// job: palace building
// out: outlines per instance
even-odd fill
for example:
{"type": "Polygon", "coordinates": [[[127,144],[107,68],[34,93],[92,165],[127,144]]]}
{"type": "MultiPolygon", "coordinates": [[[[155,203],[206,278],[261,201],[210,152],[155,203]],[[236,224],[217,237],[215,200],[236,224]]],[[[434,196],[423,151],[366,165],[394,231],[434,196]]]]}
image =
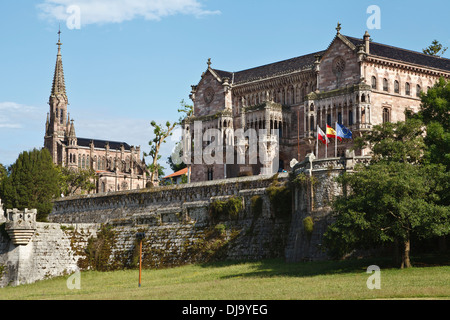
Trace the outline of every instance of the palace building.
{"type": "MultiPolygon", "coordinates": [[[[212,128],[222,131],[224,141],[231,141],[235,146],[239,143],[231,134],[238,129],[279,129],[278,149],[278,171],[289,170],[291,159],[302,160],[309,152],[320,158],[342,156],[352,145],[352,139],[344,139],[334,146],[334,140],[330,141],[326,155],[324,146],[320,144],[316,155],[316,132],[318,127],[325,131],[327,124],[334,128],[336,122],[351,130],[354,138],[380,123],[401,121],[405,119],[405,110],[418,111],[421,102],[419,93],[426,92],[441,77],[450,78],[450,60],[374,42],[367,31],[361,39],[343,35],[339,23],[336,35],[325,50],[258,67],[236,72],[214,69],[209,58],[207,68],[198,84],[193,86],[190,97],[194,105],[194,115],[185,121],[185,130],[194,136],[194,121],[201,121],[203,131],[212,128]]],[[[257,175],[263,172],[264,167],[261,163],[251,164],[238,164],[235,153],[233,163],[217,164],[190,164],[190,182],[220,179],[250,174],[257,175]]],[[[356,155],[363,155],[364,150],[359,150],[356,155]]]]}
{"type": "Polygon", "coordinates": [[[68,107],[69,103],[66,91],[62,59],[61,50],[62,42],[58,38],[58,51],[51,92],[49,100],[50,111],[47,115],[45,130],[44,147],[50,151],[54,164],[77,170],[94,170],[98,178],[96,192],[98,193],[145,188],[147,184],[148,171],[144,159],[140,159],[140,147],[135,147],[123,142],[118,142],[76,137],[74,120],[70,118],[68,107]]]}

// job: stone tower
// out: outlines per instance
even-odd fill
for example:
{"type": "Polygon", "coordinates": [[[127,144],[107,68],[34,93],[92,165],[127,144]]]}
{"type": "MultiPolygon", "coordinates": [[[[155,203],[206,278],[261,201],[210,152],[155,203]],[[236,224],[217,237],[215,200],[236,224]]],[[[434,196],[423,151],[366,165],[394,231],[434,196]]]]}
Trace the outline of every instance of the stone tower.
{"type": "Polygon", "coordinates": [[[71,128],[71,124],[67,110],[68,104],[68,98],[66,92],[63,67],[61,51],[60,30],[58,33],[58,50],[52,86],[49,102],[50,109],[47,115],[45,138],[44,146],[50,151],[54,163],[64,165],[64,160],[62,142],[65,140],[69,133],[71,128]]]}

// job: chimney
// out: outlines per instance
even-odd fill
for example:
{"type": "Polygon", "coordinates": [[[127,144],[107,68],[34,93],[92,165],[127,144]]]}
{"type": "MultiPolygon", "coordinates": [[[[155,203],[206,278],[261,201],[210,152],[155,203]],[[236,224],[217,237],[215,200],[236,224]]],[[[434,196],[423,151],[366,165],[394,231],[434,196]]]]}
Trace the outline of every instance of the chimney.
{"type": "Polygon", "coordinates": [[[364,35],[365,52],[367,54],[371,53],[370,52],[370,36],[367,30],[364,35]]]}

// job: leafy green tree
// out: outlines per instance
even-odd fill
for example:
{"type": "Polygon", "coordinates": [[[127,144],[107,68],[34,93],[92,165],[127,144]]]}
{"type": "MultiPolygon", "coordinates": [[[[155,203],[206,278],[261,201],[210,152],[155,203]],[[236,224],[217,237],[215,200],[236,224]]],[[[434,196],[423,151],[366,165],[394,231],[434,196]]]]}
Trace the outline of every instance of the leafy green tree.
{"type": "Polygon", "coordinates": [[[163,174],[163,167],[157,163],[161,159],[161,155],[159,154],[162,144],[165,143],[167,138],[172,135],[175,128],[177,124],[176,122],[171,124],[168,120],[164,126],[159,124],[152,120],[151,125],[153,128],[153,132],[155,136],[153,140],[149,141],[150,150],[149,154],[144,152],[144,156],[146,157],[150,156],[152,159],[152,163],[148,167],[150,171],[150,181],[153,183],[158,180],[159,175],[163,174]]]}
{"type": "Polygon", "coordinates": [[[445,47],[445,49],[442,44],[437,40],[433,40],[431,45],[424,49],[423,48],[423,53],[434,56],[438,56],[439,57],[443,55],[447,50],[449,48],[445,47]]]}
{"type": "Polygon", "coordinates": [[[420,119],[408,119],[408,121],[394,123],[388,122],[381,125],[374,126],[372,130],[366,133],[361,137],[355,139],[354,149],[370,148],[372,154],[372,163],[384,161],[392,162],[415,163],[419,163],[423,155],[425,147],[423,125],[420,119]]]}
{"type": "Polygon", "coordinates": [[[22,152],[14,164],[10,168],[10,175],[2,180],[2,191],[6,208],[17,208],[22,211],[26,208],[33,209],[37,209],[38,213],[37,217],[38,221],[45,221],[47,216],[51,212],[53,204],[52,201],[60,196],[59,179],[59,173],[52,161],[51,155],[47,149],[35,150],[22,152]]]}
{"type": "Polygon", "coordinates": [[[10,193],[7,190],[9,186],[8,182],[8,172],[6,168],[1,164],[0,165],[0,199],[3,199],[3,203],[5,200],[5,194],[10,193]]]}
{"type": "Polygon", "coordinates": [[[335,258],[357,249],[367,249],[390,244],[399,245],[401,249],[401,267],[411,267],[410,254],[412,236],[422,239],[440,236],[450,233],[450,210],[448,204],[442,203],[442,196],[445,185],[441,184],[446,174],[446,168],[441,164],[423,163],[422,159],[426,149],[422,132],[422,122],[417,119],[409,119],[405,122],[391,123],[375,126],[373,130],[357,141],[357,147],[370,146],[373,153],[371,164],[367,166],[358,166],[353,173],[346,173],[337,179],[343,185],[344,194],[337,197],[332,204],[336,220],[329,227],[324,235],[324,245],[335,258]]]}
{"type": "Polygon", "coordinates": [[[3,166],[4,165],[0,163],[0,183],[6,176],[7,178],[7,169],[3,166]]]}
{"type": "MultiPolygon", "coordinates": [[[[187,166],[184,162],[180,162],[183,156],[182,143],[181,141],[176,144],[174,151],[170,157],[169,155],[167,162],[172,170],[176,172],[183,169],[187,167],[187,166]],[[174,159],[173,155],[179,155],[174,157],[177,159],[174,159]]],[[[178,109],[178,111],[181,115],[178,121],[178,124],[181,125],[188,119],[193,115],[194,110],[193,106],[188,104],[183,100],[180,102],[181,108],[178,109]]]]}
{"type": "MultiPolygon", "coordinates": [[[[179,171],[187,167],[187,166],[184,162],[178,161],[174,161],[172,156],[173,155],[169,156],[167,162],[172,170],[175,172],[179,171]]],[[[183,155],[183,152],[181,148],[181,146],[182,148],[181,141],[176,144],[174,149],[173,154],[177,154],[178,152],[179,157],[177,158],[181,159],[183,155]]]]}
{"type": "Polygon", "coordinates": [[[421,95],[421,107],[419,112],[416,117],[422,120],[426,128],[426,133],[425,142],[427,146],[426,155],[426,160],[431,162],[444,164],[450,170],[450,81],[446,81],[443,77],[437,82],[433,87],[429,89],[427,93],[421,95]]]}
{"type": "Polygon", "coordinates": [[[435,166],[419,166],[408,163],[394,163],[381,162],[365,167],[361,167],[354,174],[345,174],[337,180],[350,189],[347,194],[337,197],[333,204],[333,208],[336,213],[336,222],[329,227],[324,236],[324,243],[334,257],[338,257],[350,252],[355,249],[367,249],[392,244],[399,245],[402,253],[401,267],[411,267],[410,252],[412,235],[421,238],[427,238],[444,235],[450,233],[450,208],[434,203],[441,188],[437,183],[438,179],[434,176],[442,174],[442,169],[435,166]]]}
{"type": "Polygon", "coordinates": [[[186,103],[183,98],[180,103],[181,107],[181,108],[178,109],[178,112],[181,113],[180,119],[177,122],[181,124],[184,121],[192,116],[193,116],[194,108],[193,106],[186,103]]]}
{"type": "Polygon", "coordinates": [[[59,181],[60,188],[63,195],[66,196],[73,195],[79,192],[82,193],[86,192],[88,193],[96,188],[96,180],[98,179],[94,171],[95,170],[76,170],[60,166],[58,167],[60,180],[59,181]]]}
{"type": "MultiPolygon", "coordinates": [[[[173,132],[177,126],[183,123],[187,119],[193,115],[193,106],[189,105],[183,100],[180,103],[181,107],[177,110],[181,115],[178,121],[173,123],[167,122],[165,126],[158,124],[154,121],[151,122],[151,126],[153,127],[154,139],[149,142],[150,150],[149,154],[144,152],[144,156],[146,157],[150,156],[152,159],[152,163],[148,165],[150,173],[150,179],[152,183],[158,180],[158,177],[164,175],[163,167],[158,163],[161,157],[159,153],[162,144],[166,142],[166,138],[173,135],[173,132]]],[[[168,162],[173,171],[177,171],[182,169],[186,167],[186,165],[182,163],[175,163],[171,155],[168,159],[168,162]]],[[[178,144],[178,148],[182,147],[178,144]]]]}

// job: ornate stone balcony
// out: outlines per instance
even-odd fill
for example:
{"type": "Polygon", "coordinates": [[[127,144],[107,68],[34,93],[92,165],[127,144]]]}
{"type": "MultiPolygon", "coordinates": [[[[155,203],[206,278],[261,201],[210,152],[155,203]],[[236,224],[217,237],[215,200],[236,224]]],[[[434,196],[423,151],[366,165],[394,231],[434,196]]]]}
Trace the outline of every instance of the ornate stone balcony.
{"type": "Polygon", "coordinates": [[[6,213],[6,222],[5,229],[13,243],[16,245],[27,245],[31,239],[35,232],[36,228],[36,220],[37,210],[35,209],[30,210],[26,209],[22,212],[17,209],[10,210],[9,208],[6,213]]]}

